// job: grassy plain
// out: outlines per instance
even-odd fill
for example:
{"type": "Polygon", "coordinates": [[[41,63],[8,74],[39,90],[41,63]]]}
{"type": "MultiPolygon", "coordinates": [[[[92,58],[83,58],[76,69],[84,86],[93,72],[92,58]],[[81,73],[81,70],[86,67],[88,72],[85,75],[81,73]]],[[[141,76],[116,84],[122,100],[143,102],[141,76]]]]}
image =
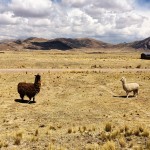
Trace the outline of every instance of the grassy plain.
{"type": "MultiPolygon", "coordinates": [[[[150,149],[150,100],[149,96],[150,90],[150,72],[136,71],[130,71],[112,72],[111,70],[107,72],[86,70],[88,71],[68,71],[54,72],[50,71],[44,72],[40,72],[42,79],[42,85],[40,93],[36,97],[36,103],[27,104],[28,98],[25,98],[25,102],[21,104],[19,95],[17,92],[17,84],[22,81],[29,82],[33,82],[34,78],[35,72],[0,72],[0,145],[1,149],[16,150],[49,150],[58,149],[79,150],[83,149],[88,150],[122,150],[131,149],[135,150],[150,149]],[[125,76],[129,82],[138,82],[140,85],[140,92],[138,97],[130,96],[127,100],[120,81],[122,76],[125,76]]],[[[86,69],[97,68],[110,68],[114,69],[125,68],[150,68],[150,60],[140,60],[140,52],[118,52],[96,53],[84,51],[76,52],[75,51],[71,52],[49,51],[45,52],[41,51],[33,51],[31,52],[10,52],[0,53],[0,68],[73,68],[71,69],[80,68],[86,69]]]]}
{"type": "Polygon", "coordinates": [[[140,57],[141,52],[115,52],[107,51],[105,50],[104,52],[94,51],[64,51],[66,52],[58,51],[34,51],[18,52],[16,51],[0,53],[0,63],[1,61],[0,67],[3,68],[61,68],[84,68],[88,69],[96,67],[97,68],[138,68],[136,67],[145,68],[150,68],[149,61],[147,61],[139,59],[140,57]]]}

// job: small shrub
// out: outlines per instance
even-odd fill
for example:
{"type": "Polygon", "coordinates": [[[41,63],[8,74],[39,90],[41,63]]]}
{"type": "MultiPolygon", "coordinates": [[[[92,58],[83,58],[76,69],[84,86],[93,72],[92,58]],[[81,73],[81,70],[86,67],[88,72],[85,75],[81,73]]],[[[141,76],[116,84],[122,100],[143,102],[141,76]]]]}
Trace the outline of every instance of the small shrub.
{"type": "Polygon", "coordinates": [[[20,132],[16,133],[16,135],[14,137],[14,145],[20,145],[22,137],[22,132],[20,132]]]}
{"type": "Polygon", "coordinates": [[[52,143],[51,142],[48,146],[48,149],[46,150],[68,150],[66,148],[60,145],[61,146],[57,146],[52,143]]]}
{"type": "Polygon", "coordinates": [[[3,146],[4,147],[8,147],[8,143],[4,141],[3,146]]]}
{"type": "Polygon", "coordinates": [[[129,143],[129,148],[132,148],[133,147],[133,143],[131,143],[133,142],[129,143]]]}
{"type": "Polygon", "coordinates": [[[107,136],[105,132],[102,132],[100,135],[100,139],[103,141],[107,140],[107,136]]]}
{"type": "Polygon", "coordinates": [[[53,144],[49,144],[48,149],[49,150],[55,150],[56,148],[53,144]]]}
{"type": "Polygon", "coordinates": [[[125,126],[125,129],[124,129],[126,133],[129,129],[129,128],[126,124],[125,126]]]}
{"type": "Polygon", "coordinates": [[[39,132],[38,133],[38,129],[37,128],[34,135],[37,136],[39,132]]]}
{"type": "Polygon", "coordinates": [[[80,134],[81,133],[82,133],[86,131],[87,130],[86,126],[82,126],[84,127],[79,127],[80,134]]]}
{"type": "Polygon", "coordinates": [[[141,135],[145,137],[149,137],[149,132],[146,130],[144,130],[141,135]]]}
{"type": "Polygon", "coordinates": [[[136,136],[140,136],[140,132],[139,129],[136,129],[134,132],[135,137],[136,136]]]}
{"type": "Polygon", "coordinates": [[[133,147],[133,150],[142,150],[144,149],[140,146],[137,146],[133,147]]]}
{"type": "Polygon", "coordinates": [[[124,136],[127,136],[125,137],[130,136],[133,134],[133,131],[131,130],[129,130],[125,132],[124,136]]]}
{"type": "Polygon", "coordinates": [[[111,139],[117,139],[115,138],[119,135],[119,131],[115,130],[117,131],[113,131],[111,134],[111,139]]]}
{"type": "Polygon", "coordinates": [[[5,141],[0,141],[0,149],[3,147],[8,147],[8,143],[5,141]]]}
{"type": "Polygon", "coordinates": [[[83,126],[83,131],[86,131],[87,127],[86,129],[86,126],[83,126]]]}
{"type": "Polygon", "coordinates": [[[4,142],[6,141],[1,141],[0,139],[0,149],[3,147],[8,147],[8,143],[4,142]]]}
{"type": "Polygon", "coordinates": [[[111,123],[107,123],[105,127],[105,131],[107,132],[111,132],[112,128],[112,127],[111,123]]]}
{"type": "Polygon", "coordinates": [[[124,128],[122,128],[124,127],[120,128],[120,133],[123,133],[124,132],[124,128]]]}
{"type": "Polygon", "coordinates": [[[141,68],[141,64],[137,65],[136,69],[137,68],[141,68]]]}
{"type": "Polygon", "coordinates": [[[144,130],[142,126],[139,126],[139,131],[141,132],[145,131],[144,130]]]}
{"type": "Polygon", "coordinates": [[[0,142],[0,148],[4,147],[3,146],[3,142],[1,140],[0,142]]]}
{"type": "Polygon", "coordinates": [[[68,130],[69,135],[71,132],[72,134],[72,129],[70,127],[68,130]]]}
{"type": "Polygon", "coordinates": [[[92,126],[92,131],[95,131],[96,130],[95,126],[92,126]]]}
{"type": "Polygon", "coordinates": [[[38,137],[36,136],[32,136],[30,140],[32,142],[37,142],[38,141],[38,137]]]}
{"type": "Polygon", "coordinates": [[[96,65],[92,65],[91,68],[97,68],[97,66],[96,65]]]}
{"type": "Polygon", "coordinates": [[[101,150],[116,150],[115,145],[116,144],[112,141],[109,141],[105,143],[101,148],[101,150]]]}
{"type": "Polygon", "coordinates": [[[50,126],[49,129],[51,130],[55,130],[57,129],[53,126],[50,126]]]}
{"type": "Polygon", "coordinates": [[[146,148],[149,150],[150,148],[150,140],[146,142],[146,148]]]}
{"type": "Polygon", "coordinates": [[[59,129],[63,127],[61,125],[57,125],[57,129],[58,127],[59,129]]]}
{"type": "Polygon", "coordinates": [[[125,138],[121,137],[119,140],[119,143],[122,148],[123,148],[127,145],[126,144],[125,138]]]}
{"type": "Polygon", "coordinates": [[[85,150],[100,150],[100,146],[96,143],[92,143],[94,144],[90,144],[86,145],[85,150]]]}

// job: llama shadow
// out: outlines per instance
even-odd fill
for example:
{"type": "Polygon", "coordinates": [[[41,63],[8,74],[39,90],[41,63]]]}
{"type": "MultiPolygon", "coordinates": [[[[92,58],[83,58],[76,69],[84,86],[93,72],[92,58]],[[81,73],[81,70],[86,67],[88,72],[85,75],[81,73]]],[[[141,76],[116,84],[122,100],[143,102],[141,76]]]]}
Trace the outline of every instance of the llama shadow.
{"type": "MultiPolygon", "coordinates": [[[[126,96],[115,96],[115,95],[112,97],[124,98],[128,97],[126,96]]],[[[133,98],[135,96],[129,95],[128,98],[133,98]]]]}
{"type": "Polygon", "coordinates": [[[16,99],[14,101],[19,103],[28,104],[32,104],[37,102],[35,101],[30,101],[29,103],[29,100],[16,99]]]}

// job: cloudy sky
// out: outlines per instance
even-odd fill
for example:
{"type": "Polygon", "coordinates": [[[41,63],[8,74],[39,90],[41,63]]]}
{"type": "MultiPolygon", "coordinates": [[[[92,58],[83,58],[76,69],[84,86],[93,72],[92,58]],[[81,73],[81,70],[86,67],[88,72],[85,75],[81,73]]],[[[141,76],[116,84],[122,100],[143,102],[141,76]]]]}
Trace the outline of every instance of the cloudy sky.
{"type": "Polygon", "coordinates": [[[127,42],[138,40],[146,38],[150,36],[150,0],[0,0],[0,40],[5,39],[15,39],[33,37],[37,37],[48,38],[48,39],[64,37],[67,38],[82,38],[84,37],[95,38],[102,41],[114,43],[127,42]]]}

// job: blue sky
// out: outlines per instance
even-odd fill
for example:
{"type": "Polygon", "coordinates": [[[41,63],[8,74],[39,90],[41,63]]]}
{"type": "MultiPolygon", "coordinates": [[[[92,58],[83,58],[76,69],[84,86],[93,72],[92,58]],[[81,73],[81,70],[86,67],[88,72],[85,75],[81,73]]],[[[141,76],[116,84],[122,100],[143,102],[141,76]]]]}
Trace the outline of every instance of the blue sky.
{"type": "Polygon", "coordinates": [[[150,4],[150,0],[137,0],[137,3],[142,4],[150,4]]]}
{"type": "Polygon", "coordinates": [[[33,37],[40,37],[49,39],[62,37],[71,38],[83,38],[85,37],[94,38],[102,41],[114,43],[127,42],[144,39],[150,36],[150,0],[87,0],[0,0],[0,40],[7,39],[14,39],[33,37]]]}
{"type": "Polygon", "coordinates": [[[139,8],[146,9],[150,9],[150,0],[137,0],[136,3],[137,4],[139,8]]]}

